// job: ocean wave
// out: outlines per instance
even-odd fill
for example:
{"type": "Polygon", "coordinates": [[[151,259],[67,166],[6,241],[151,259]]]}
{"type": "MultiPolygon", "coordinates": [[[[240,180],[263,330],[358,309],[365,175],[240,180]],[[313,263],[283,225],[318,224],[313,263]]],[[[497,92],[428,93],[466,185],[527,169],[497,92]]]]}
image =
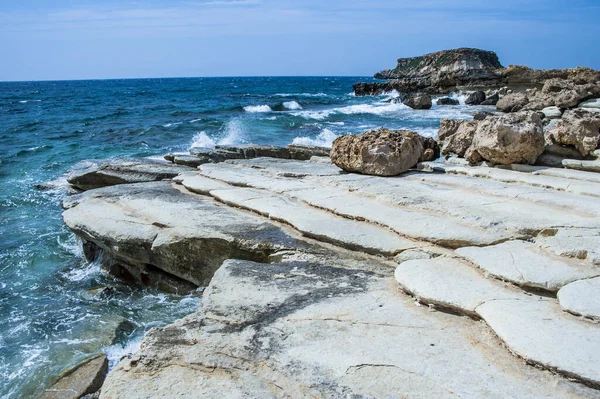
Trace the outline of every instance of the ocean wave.
{"type": "Polygon", "coordinates": [[[241,120],[237,119],[231,119],[225,123],[222,128],[222,132],[219,136],[219,138],[212,138],[204,131],[196,133],[192,140],[191,147],[213,148],[217,145],[229,145],[238,144],[246,142],[245,138],[246,130],[241,120]]]}
{"type": "Polygon", "coordinates": [[[314,111],[303,111],[291,113],[295,116],[300,116],[309,119],[323,120],[334,114],[343,114],[347,115],[364,114],[370,114],[382,116],[383,115],[396,113],[403,110],[411,109],[404,104],[378,103],[375,104],[357,104],[343,107],[314,111]]]}
{"type": "Polygon", "coordinates": [[[257,113],[272,112],[271,106],[267,105],[258,105],[256,106],[247,106],[243,107],[244,111],[248,112],[249,113],[257,113]]]}
{"type": "Polygon", "coordinates": [[[296,101],[286,101],[288,102],[283,102],[283,107],[289,110],[300,110],[304,108],[296,101]]]}
{"type": "Polygon", "coordinates": [[[283,97],[325,97],[329,96],[328,94],[320,92],[321,93],[280,93],[274,94],[274,96],[283,97]]]}
{"type": "Polygon", "coordinates": [[[173,123],[168,123],[163,125],[163,127],[167,128],[170,127],[180,125],[184,122],[175,122],[173,123]]]}
{"type": "Polygon", "coordinates": [[[217,145],[216,144],[215,141],[208,136],[204,131],[200,131],[202,132],[199,132],[193,137],[191,147],[213,148],[217,145]]]}
{"type": "Polygon", "coordinates": [[[218,145],[228,145],[239,144],[245,142],[245,135],[246,133],[245,128],[241,120],[237,119],[230,119],[224,126],[223,131],[223,135],[218,141],[218,145]]]}
{"type": "Polygon", "coordinates": [[[293,139],[292,144],[297,145],[308,145],[324,147],[331,147],[334,140],[338,137],[335,133],[328,129],[323,129],[317,136],[313,138],[304,136],[305,137],[297,137],[293,139]]]}

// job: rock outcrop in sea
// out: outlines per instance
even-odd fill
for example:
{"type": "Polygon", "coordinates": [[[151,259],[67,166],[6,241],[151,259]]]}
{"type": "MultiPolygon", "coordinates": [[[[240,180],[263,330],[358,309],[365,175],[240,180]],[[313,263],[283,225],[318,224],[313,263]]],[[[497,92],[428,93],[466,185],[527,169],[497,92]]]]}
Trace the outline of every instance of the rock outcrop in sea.
{"type": "MultiPolygon", "coordinates": [[[[375,78],[387,80],[386,82],[368,83],[355,83],[354,88],[355,94],[359,96],[368,95],[378,95],[382,93],[396,91],[400,93],[412,93],[445,94],[461,90],[468,90],[472,91],[496,89],[506,87],[510,89],[542,88],[548,81],[554,79],[558,82],[568,82],[574,86],[597,85],[600,80],[600,72],[589,68],[580,67],[569,69],[537,70],[522,66],[511,66],[504,68],[494,52],[468,48],[461,48],[453,50],[447,50],[416,57],[398,59],[396,68],[389,70],[385,70],[375,74],[375,78]]],[[[571,87],[563,87],[578,91],[571,87]]],[[[554,91],[557,86],[552,86],[554,91]]]]}

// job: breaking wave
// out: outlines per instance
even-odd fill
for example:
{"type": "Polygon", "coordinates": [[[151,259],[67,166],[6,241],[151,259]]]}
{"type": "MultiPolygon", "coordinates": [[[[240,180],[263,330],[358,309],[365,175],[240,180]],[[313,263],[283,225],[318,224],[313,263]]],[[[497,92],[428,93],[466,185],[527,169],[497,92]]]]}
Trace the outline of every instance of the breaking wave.
{"type": "Polygon", "coordinates": [[[283,107],[289,110],[299,110],[303,109],[301,105],[298,102],[294,101],[289,101],[287,102],[283,102],[283,107]]]}
{"type": "Polygon", "coordinates": [[[331,147],[334,140],[338,137],[335,133],[328,129],[323,129],[317,136],[313,138],[304,136],[305,137],[297,137],[293,139],[292,144],[299,145],[308,145],[324,147],[331,147]]]}
{"type": "Polygon", "coordinates": [[[272,112],[271,106],[267,105],[258,105],[256,106],[247,106],[243,107],[244,111],[245,111],[249,113],[259,113],[272,112]]]}

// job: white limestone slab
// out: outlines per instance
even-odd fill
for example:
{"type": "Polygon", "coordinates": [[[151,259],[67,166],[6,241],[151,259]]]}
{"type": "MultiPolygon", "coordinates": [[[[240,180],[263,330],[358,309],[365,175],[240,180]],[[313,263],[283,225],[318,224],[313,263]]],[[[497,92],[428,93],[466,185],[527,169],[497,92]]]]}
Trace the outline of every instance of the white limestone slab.
{"type": "Polygon", "coordinates": [[[211,190],[234,188],[233,187],[221,181],[216,180],[205,177],[201,175],[197,172],[190,174],[180,175],[179,179],[175,182],[180,182],[185,188],[194,193],[205,195],[208,195],[211,190]]]}
{"type": "Polygon", "coordinates": [[[524,298],[524,294],[517,291],[506,288],[499,282],[487,279],[478,271],[458,259],[442,257],[426,260],[412,260],[400,264],[395,271],[395,278],[402,288],[427,304],[433,304],[469,314],[474,314],[478,306],[488,301],[524,298]]]}
{"type": "MultiPolygon", "coordinates": [[[[484,178],[488,178],[508,183],[518,183],[570,192],[582,195],[588,195],[596,197],[600,197],[600,184],[592,183],[582,183],[574,182],[570,179],[550,176],[533,175],[528,173],[522,173],[498,168],[480,167],[468,167],[456,166],[429,162],[420,164],[423,170],[448,173],[461,174],[474,177],[484,178]]],[[[567,165],[583,164],[588,165],[586,170],[590,170],[592,163],[597,170],[594,171],[600,171],[600,163],[595,161],[586,161],[564,160],[563,165],[570,168],[567,165]]],[[[582,169],[580,168],[571,167],[575,169],[582,169]]]]}
{"type": "Polygon", "coordinates": [[[587,263],[571,259],[560,258],[549,253],[544,253],[533,243],[518,240],[503,243],[498,245],[485,247],[468,247],[457,249],[456,253],[464,257],[492,276],[509,281],[518,285],[536,288],[540,288],[552,291],[557,291],[564,285],[577,280],[600,275],[600,269],[587,263]]]}
{"type": "Polygon", "coordinates": [[[597,173],[600,172],[600,161],[596,160],[587,161],[585,160],[572,160],[566,159],[562,161],[564,167],[569,169],[573,169],[597,173]]]}
{"type": "Polygon", "coordinates": [[[559,290],[557,297],[562,308],[571,313],[596,320],[600,320],[600,278],[591,278],[570,283],[559,290]]]}
{"type": "Polygon", "coordinates": [[[541,235],[535,238],[536,245],[537,245],[560,256],[575,258],[585,260],[595,265],[600,265],[600,229],[571,228],[559,228],[554,235],[541,235]]]}
{"type": "Polygon", "coordinates": [[[503,341],[511,351],[528,361],[542,366],[585,381],[596,386],[600,386],[600,326],[580,320],[563,312],[555,300],[540,300],[531,298],[526,300],[500,300],[488,301],[477,308],[477,312],[503,341]]]}
{"type": "Polygon", "coordinates": [[[513,164],[514,165],[509,165],[505,168],[517,171],[530,173],[534,175],[541,175],[557,177],[578,180],[587,181],[595,183],[600,183],[600,177],[597,173],[571,169],[557,168],[553,168],[541,166],[537,166],[513,164]]]}
{"type": "Polygon", "coordinates": [[[291,225],[306,236],[339,245],[346,248],[364,251],[368,253],[392,256],[410,248],[416,248],[422,244],[401,237],[387,229],[367,223],[342,218],[325,211],[313,208],[295,200],[261,190],[245,188],[236,188],[221,190],[213,190],[209,193],[219,200],[231,205],[251,210],[274,219],[291,225]]]}

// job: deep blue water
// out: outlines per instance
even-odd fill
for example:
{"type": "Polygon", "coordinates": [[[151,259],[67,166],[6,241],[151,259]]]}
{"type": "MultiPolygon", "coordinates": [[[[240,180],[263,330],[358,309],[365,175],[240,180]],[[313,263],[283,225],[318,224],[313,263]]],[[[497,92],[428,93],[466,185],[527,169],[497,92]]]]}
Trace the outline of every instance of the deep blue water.
{"type": "Polygon", "coordinates": [[[255,143],[283,145],[293,143],[327,145],[339,134],[361,132],[379,126],[414,129],[425,135],[435,135],[441,118],[469,118],[475,109],[462,106],[434,108],[429,111],[413,111],[402,105],[384,102],[390,95],[367,98],[352,95],[352,84],[369,78],[331,77],[303,78],[207,78],[42,82],[0,82],[0,279],[0,398],[34,397],[53,376],[75,361],[98,351],[108,352],[113,363],[123,354],[135,349],[143,333],[152,327],[167,324],[195,310],[200,302],[198,296],[182,297],[160,294],[119,283],[83,259],[77,240],[62,223],[60,201],[66,194],[64,175],[71,165],[82,159],[127,156],[158,156],[175,151],[186,151],[193,145],[255,143]],[[88,290],[103,286],[115,288],[100,298],[89,295],[88,290]],[[49,182],[53,189],[41,191],[33,186],[49,182]]]}

